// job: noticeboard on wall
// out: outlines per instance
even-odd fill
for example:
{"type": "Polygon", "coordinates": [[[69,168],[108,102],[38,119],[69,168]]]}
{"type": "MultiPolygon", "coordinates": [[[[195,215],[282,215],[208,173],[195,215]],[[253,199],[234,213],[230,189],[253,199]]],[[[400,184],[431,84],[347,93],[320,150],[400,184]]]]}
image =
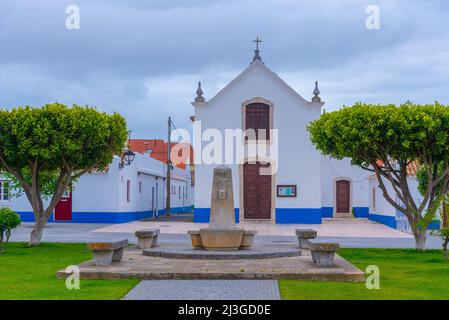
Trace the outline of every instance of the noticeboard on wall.
{"type": "Polygon", "coordinates": [[[297,197],[297,186],[295,185],[277,185],[277,197],[297,197]]]}

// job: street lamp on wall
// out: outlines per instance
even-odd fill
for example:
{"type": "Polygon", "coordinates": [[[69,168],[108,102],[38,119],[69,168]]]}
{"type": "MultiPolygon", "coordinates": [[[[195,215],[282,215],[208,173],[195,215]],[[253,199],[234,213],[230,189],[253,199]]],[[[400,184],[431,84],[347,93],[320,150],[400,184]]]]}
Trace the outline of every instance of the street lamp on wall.
{"type": "Polygon", "coordinates": [[[124,168],[125,165],[129,165],[133,162],[135,157],[135,153],[130,150],[130,143],[131,135],[131,131],[128,131],[128,145],[127,147],[121,156],[121,161],[120,159],[119,167],[120,169],[124,168]]]}

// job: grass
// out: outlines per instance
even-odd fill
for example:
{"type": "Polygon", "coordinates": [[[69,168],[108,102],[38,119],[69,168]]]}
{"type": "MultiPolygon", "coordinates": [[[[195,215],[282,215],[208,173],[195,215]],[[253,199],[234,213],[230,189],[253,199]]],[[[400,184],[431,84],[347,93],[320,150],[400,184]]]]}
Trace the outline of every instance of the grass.
{"type": "Polygon", "coordinates": [[[132,288],[137,284],[139,280],[120,280],[116,281],[102,280],[81,280],[79,290],[68,290],[65,286],[65,280],[58,280],[55,275],[57,271],[70,265],[77,264],[86,260],[91,259],[92,255],[87,249],[85,244],[44,243],[37,247],[25,247],[25,243],[9,243],[5,253],[0,255],[0,299],[14,300],[19,299],[43,299],[47,300],[54,299],[120,299],[132,288]]]}
{"type": "MultiPolygon", "coordinates": [[[[444,261],[441,250],[431,250],[424,252],[418,252],[414,250],[388,249],[340,249],[339,254],[359,268],[364,271],[368,265],[377,265],[380,269],[380,290],[367,290],[364,283],[322,282],[310,282],[287,280],[279,281],[282,299],[449,299],[449,263],[444,261]]],[[[5,254],[0,254],[0,299],[120,299],[132,288],[137,284],[139,280],[81,280],[80,290],[68,290],[65,286],[65,280],[58,280],[55,275],[57,271],[70,265],[76,264],[91,258],[91,254],[86,248],[85,244],[44,243],[38,247],[25,247],[25,243],[10,243],[5,254]]]]}
{"type": "Polygon", "coordinates": [[[449,263],[444,261],[441,250],[431,250],[424,252],[419,252],[415,250],[389,249],[340,249],[339,254],[364,272],[368,265],[377,265],[380,270],[380,290],[367,290],[364,283],[322,282],[308,282],[288,280],[279,281],[281,295],[282,299],[336,299],[341,300],[354,299],[358,300],[375,299],[449,299],[449,263]]]}

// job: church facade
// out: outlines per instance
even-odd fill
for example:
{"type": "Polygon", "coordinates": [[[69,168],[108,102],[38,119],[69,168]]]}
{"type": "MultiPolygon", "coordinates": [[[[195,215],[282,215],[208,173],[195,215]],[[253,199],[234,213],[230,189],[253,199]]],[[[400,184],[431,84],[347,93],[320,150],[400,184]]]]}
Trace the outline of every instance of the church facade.
{"type": "MultiPolygon", "coordinates": [[[[204,99],[200,83],[193,106],[194,110],[194,133],[201,134],[201,150],[195,146],[195,199],[194,222],[209,222],[213,168],[222,164],[232,168],[235,213],[237,222],[254,221],[272,223],[321,224],[323,218],[343,217],[368,218],[395,227],[395,212],[391,206],[379,213],[372,207],[373,197],[381,195],[380,190],[373,192],[377,187],[367,171],[351,165],[349,159],[338,160],[323,156],[315,149],[310,140],[307,127],[310,122],[320,117],[324,103],[321,100],[317,82],[311,100],[305,99],[265,65],[256,49],[256,55],[249,66],[210,100],[204,99]],[[236,138],[232,149],[228,149],[229,141],[224,141],[213,149],[207,147],[219,132],[222,137],[229,137],[227,131],[250,130],[266,130],[263,136],[236,138]],[[197,159],[211,152],[220,155],[222,159],[230,158],[220,163],[197,159]],[[255,142],[264,146],[265,152],[248,152],[255,142]],[[238,147],[246,151],[238,158],[238,147]],[[230,150],[236,154],[228,157],[230,150]]],[[[383,199],[377,199],[378,205],[383,199]]]]}

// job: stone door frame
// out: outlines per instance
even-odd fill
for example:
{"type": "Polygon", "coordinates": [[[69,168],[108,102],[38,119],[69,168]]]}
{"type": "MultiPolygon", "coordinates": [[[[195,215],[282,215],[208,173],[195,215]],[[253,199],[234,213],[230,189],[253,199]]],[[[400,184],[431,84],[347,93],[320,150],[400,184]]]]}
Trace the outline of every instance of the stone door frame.
{"type": "Polygon", "coordinates": [[[272,223],[274,224],[276,220],[276,171],[272,168],[276,168],[276,164],[274,160],[268,159],[245,158],[238,164],[239,170],[239,223],[249,222],[272,223]],[[244,164],[247,163],[256,163],[254,162],[270,163],[271,173],[271,215],[270,219],[245,219],[244,210],[244,164]]]}
{"type": "Polygon", "coordinates": [[[341,176],[343,177],[336,177],[333,182],[333,191],[334,195],[333,199],[334,209],[334,214],[340,213],[345,214],[352,214],[353,208],[353,182],[351,178],[349,177],[345,177],[341,176]],[[337,212],[337,182],[339,181],[348,181],[349,183],[349,212],[337,212]]]}

